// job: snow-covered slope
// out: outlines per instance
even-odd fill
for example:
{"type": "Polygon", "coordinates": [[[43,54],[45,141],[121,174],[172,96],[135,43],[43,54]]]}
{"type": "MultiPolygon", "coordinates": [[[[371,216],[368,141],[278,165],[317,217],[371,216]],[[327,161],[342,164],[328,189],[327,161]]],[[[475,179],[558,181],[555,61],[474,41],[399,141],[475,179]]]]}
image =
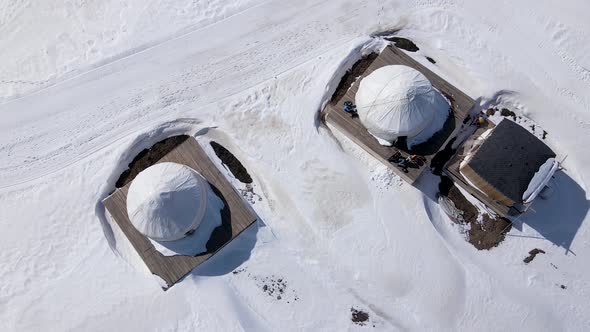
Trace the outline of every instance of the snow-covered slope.
{"type": "Polygon", "coordinates": [[[587,330],[590,326],[590,270],[584,260],[590,254],[587,185],[590,172],[586,143],[590,137],[590,25],[582,14],[590,5],[581,0],[558,4],[548,1],[311,1],[168,1],[44,2],[0,0],[0,221],[3,239],[0,243],[0,319],[3,331],[126,330],[271,330],[524,330],[587,330]],[[530,117],[548,131],[548,143],[566,158],[567,173],[558,173],[553,197],[534,203],[533,212],[519,219],[503,244],[487,252],[477,251],[462,239],[433,199],[437,179],[429,174],[420,179],[417,189],[402,183],[383,166],[337,134],[317,125],[316,114],[340,65],[376,43],[368,35],[391,28],[414,40],[421,50],[411,55],[477,99],[483,107],[503,105],[530,117]],[[167,292],[162,292],[154,278],[139,264],[128,244],[111,225],[100,201],[113,189],[116,178],[137,152],[165,136],[190,132],[207,148],[210,138],[222,143],[242,161],[254,178],[254,190],[262,199],[253,205],[261,221],[167,292]],[[368,312],[370,319],[364,326],[351,322],[351,307],[368,312]],[[521,261],[533,247],[547,251],[527,265],[521,261]],[[434,66],[424,56],[435,58],[434,66]]]}

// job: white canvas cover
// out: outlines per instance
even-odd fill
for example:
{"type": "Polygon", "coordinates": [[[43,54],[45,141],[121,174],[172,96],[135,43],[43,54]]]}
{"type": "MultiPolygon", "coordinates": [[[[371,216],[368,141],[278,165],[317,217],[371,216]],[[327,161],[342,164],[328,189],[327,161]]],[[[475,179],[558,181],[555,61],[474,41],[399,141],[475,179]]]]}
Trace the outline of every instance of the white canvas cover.
{"type": "Polygon", "coordinates": [[[549,158],[544,164],[540,166],[539,170],[535,173],[522,197],[524,205],[525,204],[531,203],[544,188],[557,170],[559,166],[559,162],[554,158],[549,158]]]}
{"type": "Polygon", "coordinates": [[[205,213],[207,204],[207,193],[210,188],[205,179],[197,172],[186,166],[175,163],[166,162],[154,165],[141,172],[133,181],[129,189],[127,197],[127,211],[131,222],[138,231],[150,238],[159,241],[173,241],[184,237],[186,232],[196,229],[201,222],[205,213]]]}
{"type": "Polygon", "coordinates": [[[444,112],[448,113],[449,105],[446,100],[437,90],[433,88],[429,80],[420,72],[412,68],[401,65],[391,65],[377,69],[362,80],[356,93],[355,100],[360,120],[372,135],[391,144],[400,136],[415,136],[427,127],[433,119],[436,112],[444,112]]]}

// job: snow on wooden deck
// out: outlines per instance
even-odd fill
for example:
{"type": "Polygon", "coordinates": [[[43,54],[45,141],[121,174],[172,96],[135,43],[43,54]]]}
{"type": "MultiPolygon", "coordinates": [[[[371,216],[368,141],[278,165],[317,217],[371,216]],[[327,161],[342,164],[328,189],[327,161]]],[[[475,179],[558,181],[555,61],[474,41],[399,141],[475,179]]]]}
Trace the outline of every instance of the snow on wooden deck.
{"type": "MultiPolygon", "coordinates": [[[[128,190],[131,183],[129,183],[103,200],[103,203],[113,219],[119,226],[131,243],[150,271],[164,280],[167,284],[166,290],[173,285],[197,266],[212,256],[216,252],[210,252],[196,256],[186,256],[182,255],[172,256],[165,256],[156,250],[150,241],[132,226],[127,214],[126,199],[128,190]]],[[[221,194],[221,198],[229,208],[229,214],[222,224],[229,222],[231,226],[231,237],[224,245],[232,240],[245,229],[256,221],[256,217],[252,210],[213,163],[197,141],[191,137],[166,155],[157,162],[174,162],[188,166],[199,172],[211,185],[217,189],[217,194],[221,194]]]]}
{"type": "Polygon", "coordinates": [[[462,123],[475,103],[474,100],[402,51],[394,46],[386,47],[361,76],[356,80],[343,97],[336,101],[329,103],[324,111],[323,118],[326,123],[333,126],[369,153],[386,165],[407,182],[413,184],[430,162],[436,153],[441,150],[452,137],[456,135],[462,123]],[[393,147],[383,146],[370,134],[358,118],[353,118],[342,110],[343,103],[348,100],[353,102],[361,80],[375,70],[386,65],[406,65],[419,71],[427,77],[434,87],[450,98],[453,111],[454,129],[447,135],[440,135],[427,143],[435,146],[432,153],[412,153],[423,155],[426,159],[426,163],[419,168],[408,168],[408,173],[404,173],[399,167],[386,160],[397,152],[407,157],[409,152],[393,147]]]}

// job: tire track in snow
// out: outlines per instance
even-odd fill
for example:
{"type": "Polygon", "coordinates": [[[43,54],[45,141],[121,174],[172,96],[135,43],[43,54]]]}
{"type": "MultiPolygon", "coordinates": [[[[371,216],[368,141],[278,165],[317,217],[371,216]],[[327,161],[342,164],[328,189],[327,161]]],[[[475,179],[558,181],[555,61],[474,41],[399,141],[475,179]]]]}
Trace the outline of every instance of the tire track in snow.
{"type": "MultiPolygon", "coordinates": [[[[251,50],[245,50],[236,58],[235,54],[230,63],[221,63],[221,72],[210,69],[217,79],[203,82],[197,85],[191,90],[190,85],[195,83],[194,77],[199,73],[193,72],[187,79],[186,72],[178,72],[165,80],[160,100],[164,104],[150,102],[147,106],[134,105],[133,98],[145,95],[146,88],[131,90],[132,94],[118,93],[119,97],[104,102],[92,112],[83,112],[73,109],[76,115],[86,122],[64,122],[66,126],[95,126],[98,122],[104,127],[104,132],[87,138],[81,142],[70,139],[89,129],[80,128],[65,137],[53,136],[51,140],[66,141],[62,144],[52,143],[52,150],[46,151],[46,156],[38,156],[28,165],[27,172],[30,176],[16,176],[15,173],[23,172],[22,164],[5,166],[2,172],[4,176],[0,189],[4,189],[32,181],[60,170],[102,149],[125,136],[137,131],[132,128],[133,122],[142,119],[143,114],[166,114],[165,110],[170,107],[187,108],[193,105],[201,109],[212,106],[220,101],[262,84],[309,62],[320,56],[332,52],[335,47],[349,43],[357,37],[351,28],[349,33],[323,44],[309,42],[309,33],[319,40],[326,39],[324,35],[336,33],[331,29],[322,30],[320,21],[315,21],[312,15],[304,34],[300,30],[301,22],[287,22],[290,28],[299,31],[299,35],[284,35],[285,26],[269,27],[275,30],[273,38],[258,44],[253,49],[259,53],[253,55],[251,50]],[[212,84],[223,85],[235,70],[235,61],[244,61],[245,66],[242,72],[238,72],[239,81],[233,80],[233,86],[224,89],[225,93],[219,96],[204,97],[199,92],[205,87],[210,90],[212,84]],[[257,66],[246,65],[251,61],[254,55],[257,65],[260,61],[278,64],[265,69],[265,76],[261,77],[250,74],[260,71],[257,66]],[[129,109],[136,113],[134,119],[129,119],[129,109]],[[293,59],[289,61],[283,61],[284,58],[293,59]],[[111,139],[103,139],[109,134],[111,139]],[[318,27],[323,34],[317,33],[318,27]],[[175,81],[179,76],[183,80],[175,81]],[[39,167],[46,168],[42,172],[39,167]],[[269,51],[272,56],[267,58],[269,51]],[[293,40],[289,46],[289,39],[293,40]],[[293,57],[294,53],[300,56],[293,57]],[[305,43],[305,48],[300,48],[305,43]],[[67,149],[68,144],[73,144],[67,149]]],[[[22,144],[13,142],[6,145],[2,149],[18,150],[22,144]]],[[[164,115],[151,116],[150,125],[167,117],[164,115]]],[[[118,71],[103,77],[108,79],[114,75],[118,78],[124,72],[118,71]]],[[[38,154],[39,148],[31,151],[38,154]]],[[[313,3],[311,8],[321,5],[313,3]]],[[[176,42],[186,42],[182,38],[176,42]]],[[[82,81],[87,81],[88,77],[83,77],[82,81]]],[[[14,131],[23,130],[19,128],[14,131]]]]}
{"type": "Polygon", "coordinates": [[[12,80],[0,80],[0,83],[13,83],[33,85],[45,85],[38,89],[29,91],[14,97],[0,98],[0,106],[12,101],[17,100],[49,90],[88,74],[113,64],[133,57],[138,54],[149,51],[154,48],[163,47],[167,43],[216,26],[222,24],[226,21],[245,14],[249,11],[265,5],[274,0],[267,0],[249,7],[211,23],[203,26],[183,32],[177,35],[174,34],[170,37],[129,50],[125,51],[122,55],[110,57],[106,60],[100,61],[96,64],[88,66],[90,69],[83,70],[82,72],[75,71],[70,73],[65,73],[61,78],[48,85],[45,84],[52,82],[52,79],[34,81],[12,80]]]}
{"type": "MultiPolygon", "coordinates": [[[[138,132],[138,127],[132,127],[111,139],[105,141],[98,146],[90,149],[83,153],[79,154],[69,160],[63,160],[61,164],[51,169],[27,178],[20,177],[20,181],[6,182],[0,185],[0,190],[5,190],[9,188],[25,184],[39,179],[62,170],[77,163],[127,137],[138,132]]],[[[230,98],[243,92],[257,87],[275,79],[274,76],[265,79],[251,86],[246,87],[242,90],[232,93],[217,100],[201,106],[202,108],[206,108],[230,98]]],[[[157,129],[156,125],[168,125],[176,121],[182,122],[186,122],[186,119],[181,119],[166,121],[164,120],[168,117],[165,113],[163,116],[142,125],[143,130],[150,128],[157,129]]],[[[332,52],[332,50],[329,50],[312,56],[308,59],[294,66],[284,70],[276,75],[281,75],[305,64],[318,56],[332,52]]],[[[34,158],[35,162],[43,164],[45,159],[34,158]]],[[[56,152],[67,149],[71,144],[59,148],[56,152]]],[[[4,168],[2,172],[9,172],[11,169],[4,168]]],[[[21,168],[17,166],[12,170],[21,168]]],[[[79,150],[84,150],[81,146],[79,150]]],[[[350,39],[345,42],[350,42],[350,39]]]]}

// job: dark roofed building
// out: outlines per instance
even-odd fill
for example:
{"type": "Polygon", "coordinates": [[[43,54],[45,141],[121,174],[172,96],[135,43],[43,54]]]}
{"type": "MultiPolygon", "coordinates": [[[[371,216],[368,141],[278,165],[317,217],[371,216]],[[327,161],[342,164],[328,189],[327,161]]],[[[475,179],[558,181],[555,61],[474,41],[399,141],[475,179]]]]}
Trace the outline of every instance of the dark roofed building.
{"type": "Polygon", "coordinates": [[[510,207],[522,203],[522,197],[534,175],[547,160],[556,156],[550,148],[540,140],[521,126],[509,120],[505,119],[499,123],[480,145],[460,167],[461,174],[470,181],[472,185],[492,199],[503,205],[510,207]]]}

